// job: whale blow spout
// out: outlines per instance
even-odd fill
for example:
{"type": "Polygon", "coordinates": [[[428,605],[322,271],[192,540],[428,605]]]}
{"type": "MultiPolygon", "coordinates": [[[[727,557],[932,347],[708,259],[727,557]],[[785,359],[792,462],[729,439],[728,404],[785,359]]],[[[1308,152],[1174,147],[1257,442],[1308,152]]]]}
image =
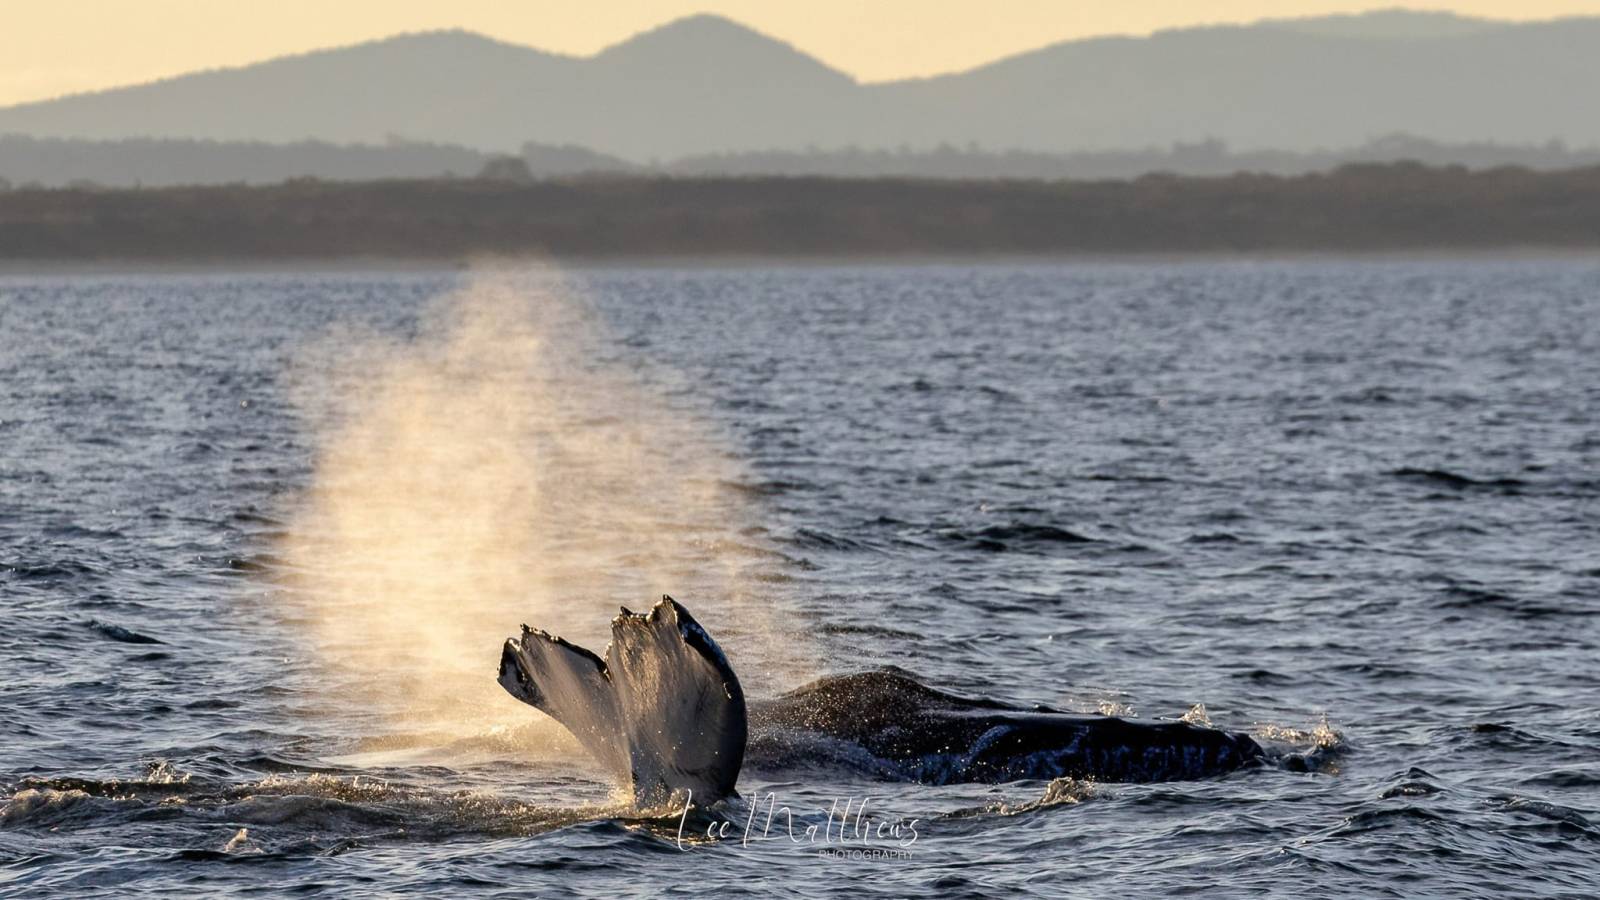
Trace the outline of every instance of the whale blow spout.
{"type": "Polygon", "coordinates": [[[624,609],[612,622],[612,638],[604,658],[541,630],[524,628],[520,638],[507,639],[502,653],[498,681],[512,696],[545,712],[570,731],[618,782],[630,790],[638,808],[660,808],[687,790],[697,804],[709,804],[732,795],[743,760],[748,730],[745,698],[737,678],[718,645],[681,605],[665,595],[648,613],[636,614],[624,609]]]}

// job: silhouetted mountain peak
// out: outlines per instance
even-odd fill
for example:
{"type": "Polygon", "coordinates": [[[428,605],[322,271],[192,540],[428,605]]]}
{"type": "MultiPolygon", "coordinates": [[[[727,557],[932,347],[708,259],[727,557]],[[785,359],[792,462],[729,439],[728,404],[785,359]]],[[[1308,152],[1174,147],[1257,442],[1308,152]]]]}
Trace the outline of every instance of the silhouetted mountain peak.
{"type": "Polygon", "coordinates": [[[1506,22],[1460,15],[1450,11],[1416,10],[1396,7],[1359,13],[1299,18],[1265,19],[1255,24],[1322,36],[1370,39],[1430,39],[1460,37],[1504,26],[1506,22]]]}
{"type": "Polygon", "coordinates": [[[474,54],[508,56],[527,58],[564,58],[557,54],[496,39],[480,33],[462,29],[445,29],[402,33],[350,46],[313,51],[298,57],[280,57],[266,62],[275,63],[288,59],[344,53],[352,51],[374,55],[421,59],[443,57],[456,57],[474,54]]]}
{"type": "Polygon", "coordinates": [[[450,28],[409,32],[404,32],[364,42],[364,46],[384,45],[404,47],[433,46],[473,46],[480,47],[505,43],[479,33],[460,28],[450,28]]]}
{"type": "Polygon", "coordinates": [[[790,45],[765,35],[736,21],[714,14],[696,14],[671,21],[635,34],[604,49],[598,55],[603,57],[658,48],[678,50],[709,46],[727,46],[740,44],[761,45],[776,49],[794,50],[790,45]]]}
{"type": "Polygon", "coordinates": [[[837,80],[850,81],[849,77],[788,44],[727,18],[712,14],[698,14],[675,20],[650,30],[642,32],[603,50],[594,57],[595,61],[619,66],[645,68],[677,68],[689,63],[710,67],[727,67],[728,76],[735,79],[824,74],[837,80]]]}

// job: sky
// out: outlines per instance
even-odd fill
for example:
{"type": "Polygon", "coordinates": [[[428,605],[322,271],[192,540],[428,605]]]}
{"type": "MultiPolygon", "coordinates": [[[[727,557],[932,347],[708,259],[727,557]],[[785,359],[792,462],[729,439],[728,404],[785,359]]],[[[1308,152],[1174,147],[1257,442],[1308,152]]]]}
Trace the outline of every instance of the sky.
{"type": "MultiPolygon", "coordinates": [[[[879,81],[956,71],[1062,40],[1110,34],[1142,35],[1165,28],[1369,10],[1397,4],[1291,0],[765,0],[450,0],[144,0],[0,0],[0,106],[150,80],[200,69],[240,65],[285,54],[364,41],[406,31],[463,28],[511,42],[574,55],[588,55],[639,32],[699,11],[724,15],[784,41],[861,80],[879,81]]],[[[1520,20],[1600,13],[1600,0],[1460,0],[1446,4],[1416,0],[1408,8],[1453,11],[1467,15],[1520,20]]]]}

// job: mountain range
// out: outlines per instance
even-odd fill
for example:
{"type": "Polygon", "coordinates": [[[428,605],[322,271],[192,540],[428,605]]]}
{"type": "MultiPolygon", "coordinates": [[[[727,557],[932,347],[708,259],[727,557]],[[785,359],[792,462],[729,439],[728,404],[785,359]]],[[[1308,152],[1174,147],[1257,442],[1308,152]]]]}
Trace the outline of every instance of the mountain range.
{"type": "Polygon", "coordinates": [[[340,143],[430,142],[512,153],[529,141],[552,146],[575,145],[637,163],[701,155],[815,148],[930,148],[943,144],[1053,153],[1161,146],[1216,139],[1236,148],[1301,152],[1352,146],[1398,131],[1435,141],[1600,144],[1600,117],[1592,114],[1600,78],[1600,17],[1513,23],[1397,10],[1379,13],[1164,31],[1142,38],[1108,37],[1059,43],[956,74],[883,83],[861,83],[793,47],[726,19],[704,15],[678,20],[584,58],[554,54],[461,31],[410,34],[138,85],[0,108],[0,134],[105,140],[142,137],[283,143],[310,140],[340,143]]]}

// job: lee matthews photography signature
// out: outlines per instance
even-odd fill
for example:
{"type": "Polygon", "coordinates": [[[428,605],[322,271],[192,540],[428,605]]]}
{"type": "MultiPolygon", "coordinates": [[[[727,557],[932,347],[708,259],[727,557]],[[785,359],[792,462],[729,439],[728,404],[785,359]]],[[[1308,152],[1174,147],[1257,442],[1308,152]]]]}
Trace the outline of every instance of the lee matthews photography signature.
{"type": "Polygon", "coordinates": [[[715,817],[704,826],[703,833],[689,829],[688,821],[693,802],[693,791],[685,791],[679,816],[677,843],[679,850],[687,851],[702,839],[716,842],[738,837],[742,846],[747,846],[753,841],[787,837],[794,844],[823,845],[835,850],[849,848],[878,850],[884,855],[906,854],[919,838],[917,827],[920,820],[867,814],[873,798],[845,798],[842,809],[837,799],[828,808],[826,822],[805,825],[797,830],[794,811],[787,805],[780,805],[775,793],[770,792],[752,802],[741,830],[731,819],[715,817]],[[893,846],[873,849],[874,842],[893,846]],[[767,810],[764,819],[759,816],[764,804],[767,810]]]}

